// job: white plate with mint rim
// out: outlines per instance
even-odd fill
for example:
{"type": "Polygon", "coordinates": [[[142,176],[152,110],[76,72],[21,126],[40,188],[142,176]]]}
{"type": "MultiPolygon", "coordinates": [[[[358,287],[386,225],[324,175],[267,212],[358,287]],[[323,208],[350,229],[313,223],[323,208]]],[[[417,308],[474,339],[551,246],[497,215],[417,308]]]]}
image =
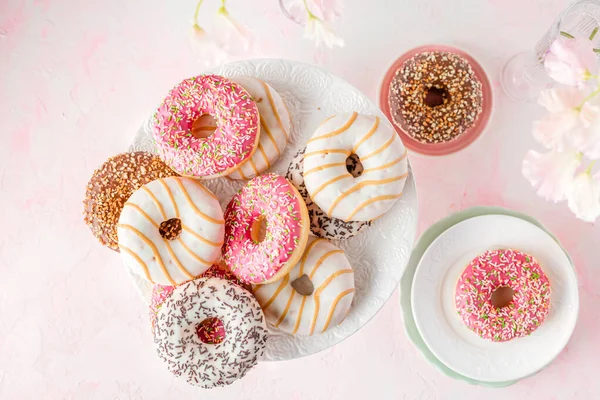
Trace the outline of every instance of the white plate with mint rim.
{"type": "MultiPolygon", "coordinates": [[[[412,284],[417,266],[425,252],[434,240],[445,231],[455,225],[465,220],[483,215],[509,215],[529,222],[545,230],[560,245],[559,240],[538,221],[532,217],[522,213],[500,207],[484,206],[477,206],[456,212],[436,222],[424,231],[415,245],[408,264],[400,284],[400,303],[404,328],[408,337],[426,360],[448,377],[474,385],[493,388],[500,388],[512,385],[519,380],[515,380],[500,382],[494,382],[478,381],[464,376],[450,369],[439,360],[429,349],[423,340],[416,326],[412,312],[411,295],[412,284]]],[[[563,251],[572,262],[567,252],[563,247],[563,251]]]]}
{"type": "MultiPolygon", "coordinates": [[[[388,212],[354,237],[343,241],[331,241],[345,252],[355,271],[355,296],[350,312],[342,324],[322,334],[310,336],[290,335],[270,327],[270,335],[262,361],[290,360],[310,355],[327,349],[341,342],[356,332],[373,318],[391,296],[398,284],[407,265],[417,232],[417,195],[414,176],[411,172],[406,182],[402,196],[388,212]]],[[[269,171],[284,175],[294,154],[303,147],[321,122],[331,115],[355,111],[385,118],[378,106],[365,95],[349,83],[329,72],[314,66],[292,61],[273,59],[259,59],[231,63],[205,73],[214,73],[228,77],[237,76],[249,76],[261,79],[270,84],[282,97],[290,113],[292,121],[292,130],[288,144],[281,157],[269,171]]],[[[202,182],[215,193],[224,208],[238,190],[244,185],[246,181],[232,181],[226,178],[218,178],[202,182]]],[[[152,135],[152,118],[147,118],[135,136],[128,151],[141,151],[156,152],[152,135]]],[[[130,274],[135,286],[145,302],[149,304],[152,287],[150,283],[136,275],[130,274]]],[[[174,85],[186,77],[174,77],[174,85]]],[[[165,87],[165,96],[171,88],[165,87]]]]}
{"type": "Polygon", "coordinates": [[[465,220],[442,233],[429,247],[419,262],[413,279],[411,293],[412,312],[421,337],[431,352],[446,366],[457,373],[473,380],[489,382],[504,382],[521,379],[540,370],[550,363],[565,347],[573,331],[577,318],[579,304],[576,274],[562,247],[544,230],[522,219],[503,215],[486,215],[465,220]],[[551,283],[552,292],[550,312],[543,324],[529,336],[501,343],[497,343],[480,338],[462,323],[454,306],[454,289],[459,275],[472,258],[486,249],[515,248],[535,256],[540,262],[551,283]]]}

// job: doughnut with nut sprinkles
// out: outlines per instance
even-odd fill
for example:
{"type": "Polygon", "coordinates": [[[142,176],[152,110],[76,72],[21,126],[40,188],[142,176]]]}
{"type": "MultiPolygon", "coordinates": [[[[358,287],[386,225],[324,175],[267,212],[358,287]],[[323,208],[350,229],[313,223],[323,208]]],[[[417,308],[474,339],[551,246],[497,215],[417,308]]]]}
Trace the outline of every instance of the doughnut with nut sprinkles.
{"type": "Polygon", "coordinates": [[[340,324],[345,318],[349,311],[354,295],[354,272],[343,251],[324,239],[311,237],[302,258],[282,280],[265,285],[256,286],[253,293],[259,301],[269,323],[285,332],[292,334],[307,335],[322,333],[340,324]]]}
{"type": "Polygon", "coordinates": [[[263,353],[267,342],[268,334],[265,317],[256,299],[247,291],[239,286],[218,278],[202,278],[185,283],[175,288],[157,313],[154,334],[155,347],[159,357],[173,375],[185,379],[189,384],[209,389],[228,385],[244,377],[249,370],[255,366],[263,353]]]}
{"type": "Polygon", "coordinates": [[[295,187],[283,177],[276,174],[265,174],[252,179],[233,198],[228,205],[225,212],[226,227],[223,248],[223,261],[241,281],[255,284],[275,281],[284,277],[302,255],[308,238],[309,228],[308,213],[302,198],[295,187]]]}
{"type": "Polygon", "coordinates": [[[234,82],[238,84],[248,91],[257,104],[260,116],[260,137],[257,149],[249,160],[245,162],[237,169],[227,176],[234,179],[250,179],[271,168],[272,164],[279,158],[286,147],[290,132],[290,116],[286,106],[281,97],[270,85],[259,79],[251,77],[240,76],[229,78],[234,82]]]}
{"type": "Polygon", "coordinates": [[[144,185],[156,179],[178,175],[171,169],[156,155],[139,151],[141,152],[124,153],[110,158],[95,171],[86,187],[86,191],[84,203],[84,220],[100,243],[118,252],[117,226],[120,215],[124,205],[132,193],[144,185]]]}
{"type": "Polygon", "coordinates": [[[550,282],[539,263],[533,256],[517,250],[509,249],[487,251],[472,260],[461,275],[457,283],[455,294],[455,302],[458,314],[467,327],[483,338],[496,342],[503,342],[531,334],[543,323],[549,311],[551,292],[550,282]]]}
{"type": "Polygon", "coordinates": [[[393,122],[420,143],[441,143],[453,140],[473,126],[483,110],[483,88],[468,60],[457,54],[446,52],[423,52],[406,61],[397,72],[389,88],[389,103],[393,122]]]}
{"type": "Polygon", "coordinates": [[[220,258],[220,250],[225,229],[222,209],[216,197],[200,183],[190,178],[172,177],[153,181],[137,190],[125,204],[117,225],[120,252],[125,265],[132,271],[147,281],[163,285],[176,285],[200,276],[220,258]]]}
{"type": "Polygon", "coordinates": [[[334,217],[344,221],[370,221],[386,213],[401,195],[408,173],[407,152],[396,132],[388,121],[375,116],[355,113],[332,116],[321,124],[308,142],[304,156],[304,176],[305,184],[311,198],[330,218],[334,217]],[[354,176],[346,169],[346,159],[355,154],[364,168],[360,176],[354,176]]]}
{"type": "Polygon", "coordinates": [[[172,89],[155,114],[153,131],[157,149],[160,156],[168,165],[181,175],[202,178],[208,178],[226,175],[250,158],[256,149],[260,135],[260,127],[258,107],[247,91],[237,84],[226,78],[215,75],[203,75],[184,80],[172,89]],[[211,115],[217,123],[213,134],[207,137],[198,136],[193,130],[195,121],[205,115],[211,115]]]}

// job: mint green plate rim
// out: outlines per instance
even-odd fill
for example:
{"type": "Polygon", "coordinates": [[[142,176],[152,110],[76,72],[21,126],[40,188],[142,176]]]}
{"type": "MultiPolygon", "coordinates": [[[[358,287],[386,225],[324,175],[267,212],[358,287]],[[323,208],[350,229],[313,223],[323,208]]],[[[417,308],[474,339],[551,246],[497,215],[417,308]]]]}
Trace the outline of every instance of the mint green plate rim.
{"type": "Polygon", "coordinates": [[[405,331],[412,342],[426,359],[443,373],[449,377],[475,385],[494,388],[500,388],[512,385],[520,380],[500,382],[490,382],[478,381],[464,376],[450,369],[434,356],[424,342],[417,328],[413,317],[411,303],[411,291],[412,283],[417,266],[424,253],[434,240],[449,228],[467,219],[484,215],[506,215],[522,219],[539,227],[548,233],[564,250],[572,265],[572,260],[568,253],[553,234],[534,218],[519,212],[498,207],[484,207],[480,206],[457,212],[435,223],[424,232],[418,240],[413,250],[400,284],[400,304],[403,316],[405,331]]]}

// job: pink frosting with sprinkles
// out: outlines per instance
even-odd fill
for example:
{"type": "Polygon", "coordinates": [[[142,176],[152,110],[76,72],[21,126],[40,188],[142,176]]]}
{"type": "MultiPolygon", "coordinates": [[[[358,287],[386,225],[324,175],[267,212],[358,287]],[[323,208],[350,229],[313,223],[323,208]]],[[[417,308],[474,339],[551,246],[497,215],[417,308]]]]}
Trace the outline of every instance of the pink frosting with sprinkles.
{"type": "Polygon", "coordinates": [[[265,174],[252,179],[239,193],[235,195],[227,207],[225,214],[225,238],[223,246],[223,259],[234,274],[241,280],[248,283],[258,283],[265,282],[276,274],[286,264],[298,246],[303,230],[301,200],[288,180],[276,174],[265,174]],[[258,243],[251,238],[251,229],[252,223],[262,216],[266,222],[266,234],[264,240],[258,243]]]}
{"type": "Polygon", "coordinates": [[[156,316],[158,312],[164,303],[170,296],[174,290],[176,286],[169,286],[157,284],[153,286],[149,310],[149,314],[152,331],[153,330],[156,322],[156,316]]]}
{"type": "Polygon", "coordinates": [[[506,249],[488,251],[473,259],[463,272],[458,281],[455,294],[455,303],[460,317],[467,326],[481,337],[497,342],[501,342],[528,335],[537,329],[543,322],[549,311],[551,291],[549,280],[536,259],[530,255],[517,250],[506,249]],[[498,287],[510,287],[514,292],[512,300],[507,306],[499,308],[493,305],[491,301],[492,294],[498,287]]]}
{"type": "Polygon", "coordinates": [[[223,77],[215,75],[203,75],[184,80],[170,91],[154,116],[154,136],[160,157],[173,169],[183,175],[197,177],[219,176],[228,173],[251,156],[257,143],[259,132],[259,112],[256,104],[249,94],[239,85],[223,77]],[[205,113],[215,117],[217,128],[209,138],[197,138],[192,135],[192,123],[205,113]]]}

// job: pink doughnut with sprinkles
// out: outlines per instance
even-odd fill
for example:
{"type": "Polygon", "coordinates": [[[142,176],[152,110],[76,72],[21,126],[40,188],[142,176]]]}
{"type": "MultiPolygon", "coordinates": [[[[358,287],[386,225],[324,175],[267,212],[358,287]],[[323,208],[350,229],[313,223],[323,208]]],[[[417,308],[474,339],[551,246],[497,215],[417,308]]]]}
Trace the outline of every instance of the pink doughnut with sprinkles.
{"type": "Polygon", "coordinates": [[[159,154],[166,164],[181,175],[203,178],[211,178],[229,174],[252,156],[257,147],[260,135],[259,111],[256,104],[247,91],[237,84],[223,77],[215,75],[203,75],[184,80],[170,91],[154,116],[154,136],[159,154]],[[215,119],[216,129],[204,130],[198,125],[207,115],[215,119]]]}
{"type": "Polygon", "coordinates": [[[551,290],[549,280],[538,262],[533,256],[517,250],[504,249],[487,251],[471,261],[461,275],[457,283],[455,295],[455,302],[458,313],[464,323],[473,331],[481,337],[496,342],[502,342],[529,335],[542,324],[549,312],[551,290]]]}
{"type": "Polygon", "coordinates": [[[241,281],[254,284],[269,283],[283,278],[302,256],[307,243],[310,224],[306,206],[296,188],[286,179],[276,174],[264,174],[253,179],[235,195],[227,207],[225,214],[225,238],[223,246],[223,260],[230,269],[241,281]]]}

